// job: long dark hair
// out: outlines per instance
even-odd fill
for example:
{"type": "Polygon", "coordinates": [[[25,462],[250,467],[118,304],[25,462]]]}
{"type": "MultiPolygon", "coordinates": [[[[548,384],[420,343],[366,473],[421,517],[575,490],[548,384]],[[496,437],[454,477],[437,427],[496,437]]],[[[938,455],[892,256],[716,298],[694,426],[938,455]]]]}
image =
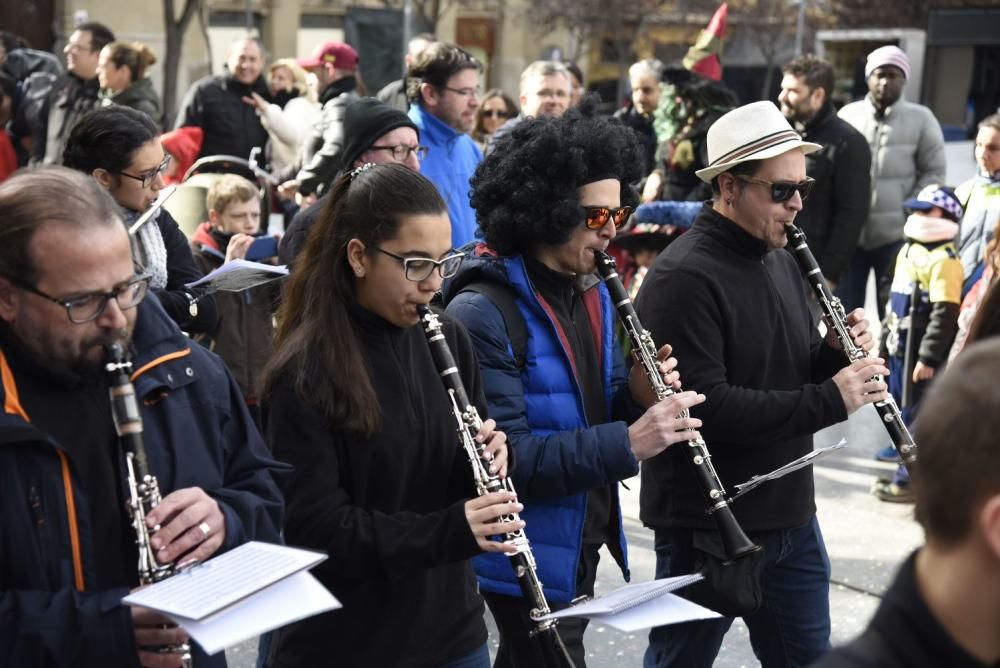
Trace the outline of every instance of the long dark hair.
{"type": "Polygon", "coordinates": [[[355,279],[347,258],[347,244],[353,239],[359,239],[368,249],[396,236],[403,216],[446,214],[447,207],[431,181],[401,165],[392,164],[371,167],[353,176],[344,176],[335,185],[328,204],[313,229],[289,279],[280,308],[273,355],[265,367],[262,381],[263,397],[269,395],[279,377],[290,377],[301,399],[319,408],[335,427],[370,437],[379,429],[380,411],[350,309],[356,303],[355,279]]]}

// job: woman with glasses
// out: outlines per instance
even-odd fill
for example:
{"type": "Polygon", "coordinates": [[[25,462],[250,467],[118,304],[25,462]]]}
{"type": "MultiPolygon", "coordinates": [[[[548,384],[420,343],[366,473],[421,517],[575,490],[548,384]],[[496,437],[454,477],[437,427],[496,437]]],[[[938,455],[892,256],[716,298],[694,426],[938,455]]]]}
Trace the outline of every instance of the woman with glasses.
{"type": "MultiPolygon", "coordinates": [[[[617,319],[608,288],[597,277],[595,251],[604,251],[628,219],[637,197],[628,184],[639,178],[641,155],[634,132],[613,119],[597,116],[593,97],[559,117],[527,118],[501,137],[474,174],[472,201],[486,243],[477,245],[455,278],[445,282],[443,293],[448,312],[469,329],[480,365],[489,412],[509,437],[518,462],[512,478],[528,516],[526,533],[532,544],[545,593],[553,609],[566,608],[576,596],[593,594],[600,549],[604,544],[621,569],[627,574],[626,549],[617,483],[637,474],[639,462],[690,436],[677,430],[701,426],[698,420],[677,418],[681,410],[701,401],[693,392],[680,393],[645,410],[653,401],[650,385],[636,364],[629,379],[615,334],[617,319]]],[[[533,626],[510,564],[490,553],[474,560],[478,581],[501,634],[495,667],[547,665],[531,632],[533,626]]],[[[560,619],[559,631],[577,667],[585,666],[584,619],[560,619]]],[[[660,352],[666,384],[677,381],[666,347],[660,352]]]]}
{"type": "MultiPolygon", "coordinates": [[[[90,112],[81,119],[70,133],[64,152],[64,165],[90,175],[109,192],[119,207],[127,227],[131,227],[153,204],[164,186],[163,175],[171,162],[160,143],[156,126],[146,114],[131,108],[117,105],[90,112]]],[[[172,319],[187,333],[201,333],[213,330],[217,320],[215,300],[210,296],[198,299],[184,286],[203,277],[194,259],[187,238],[167,211],[162,208],[131,236],[135,261],[150,275],[150,287],[172,319]]]]}
{"type": "Polygon", "coordinates": [[[476,114],[475,126],[471,135],[484,153],[493,134],[508,120],[517,116],[519,112],[516,102],[501,89],[490,89],[483,97],[476,114]]]}
{"type": "MultiPolygon", "coordinates": [[[[305,620],[276,632],[266,666],[328,666],[331,654],[344,666],[418,666],[489,667],[483,609],[469,559],[482,552],[505,552],[509,547],[488,538],[523,523],[494,521],[505,511],[521,509],[509,492],[475,497],[470,466],[459,443],[453,411],[418,320],[417,306],[428,304],[445,277],[455,274],[464,257],[453,250],[446,206],[432,182],[401,165],[367,164],[338,180],[285,289],[274,353],[264,372],[267,437],[275,456],[296,469],[287,485],[285,539],[289,544],[324,551],[330,558],[311,572],[344,604],[343,609],[305,620]]],[[[455,356],[464,385],[481,411],[484,407],[478,369],[467,332],[445,315],[443,331],[455,356]]],[[[487,419],[479,436],[493,455],[499,476],[507,473],[506,437],[487,419]]]]}

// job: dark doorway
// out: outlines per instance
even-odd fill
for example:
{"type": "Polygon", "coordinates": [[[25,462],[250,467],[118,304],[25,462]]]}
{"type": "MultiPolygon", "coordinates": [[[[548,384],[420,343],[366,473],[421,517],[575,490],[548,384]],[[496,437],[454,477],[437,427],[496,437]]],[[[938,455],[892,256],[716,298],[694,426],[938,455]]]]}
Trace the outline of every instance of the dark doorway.
{"type": "Polygon", "coordinates": [[[4,0],[0,5],[0,29],[16,34],[24,38],[34,50],[52,51],[55,41],[55,35],[53,30],[55,13],[54,8],[54,0],[4,0]]]}

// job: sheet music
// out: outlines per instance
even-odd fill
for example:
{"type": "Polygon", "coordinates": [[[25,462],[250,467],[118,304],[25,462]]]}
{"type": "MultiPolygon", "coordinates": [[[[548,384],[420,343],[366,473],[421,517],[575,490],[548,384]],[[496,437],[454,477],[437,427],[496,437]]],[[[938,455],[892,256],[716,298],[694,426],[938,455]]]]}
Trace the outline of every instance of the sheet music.
{"type": "Polygon", "coordinates": [[[668,593],[616,614],[589,616],[592,621],[610,626],[624,632],[632,632],[655,627],[704,619],[719,618],[720,614],[674,594],[668,593]]]}
{"type": "Polygon", "coordinates": [[[317,614],[343,607],[341,603],[331,594],[307,571],[301,571],[214,615],[201,621],[181,619],[176,620],[205,651],[211,655],[274,629],[317,614]]]}
{"type": "Polygon", "coordinates": [[[764,475],[754,476],[749,480],[743,483],[734,485],[737,493],[730,497],[729,501],[734,500],[765,482],[777,479],[811,464],[814,459],[828,454],[836,450],[846,447],[846,439],[842,438],[839,442],[833,445],[817,449],[764,475]]]}
{"type": "Polygon", "coordinates": [[[324,554],[295,548],[259,542],[250,542],[181,573],[124,597],[123,603],[153,609],[177,618],[192,620],[202,620],[263,589],[295,573],[309,568],[327,558],[324,554]]]}
{"type": "Polygon", "coordinates": [[[243,259],[236,259],[221,266],[197,281],[185,285],[189,288],[200,288],[208,294],[218,291],[224,291],[239,292],[289,275],[287,267],[248,261],[243,259]]]}
{"type": "Polygon", "coordinates": [[[636,606],[655,598],[702,580],[704,575],[698,573],[661,579],[645,582],[627,584],[609,593],[550,614],[542,619],[580,616],[589,617],[606,614],[615,614],[636,606]]]}

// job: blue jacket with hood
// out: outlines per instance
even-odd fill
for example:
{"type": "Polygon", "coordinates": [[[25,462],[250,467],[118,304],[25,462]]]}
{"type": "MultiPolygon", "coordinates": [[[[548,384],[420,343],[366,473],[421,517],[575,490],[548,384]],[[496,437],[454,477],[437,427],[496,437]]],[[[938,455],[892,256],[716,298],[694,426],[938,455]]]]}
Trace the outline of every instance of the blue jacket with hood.
{"type": "MultiPolygon", "coordinates": [[[[632,453],[626,427],[642,413],[628,391],[624,361],[615,342],[616,315],[605,285],[593,274],[581,278],[582,298],[596,341],[600,341],[598,353],[608,415],[623,420],[597,425],[588,425],[570,346],[550,306],[534,291],[521,256],[497,257],[485,244],[466,247],[468,255],[459,273],[444,284],[443,294],[447,312],[461,321],[469,331],[480,363],[489,411],[517,455],[511,475],[524,509],[521,515],[537,561],[540,579],[550,602],[569,602],[575,597],[576,573],[581,550],[588,490],[613,484],[613,527],[619,542],[608,546],[628,580],[627,555],[616,482],[637,474],[638,464],[632,453]],[[513,291],[528,332],[523,369],[516,365],[504,318],[499,309],[482,293],[460,291],[467,285],[482,282],[500,283],[513,291]]],[[[475,558],[474,565],[482,590],[513,596],[522,595],[507,556],[486,553],[475,558]]]]}
{"type": "MultiPolygon", "coordinates": [[[[0,500],[0,666],[139,666],[130,609],[119,601],[129,592],[124,588],[100,591],[91,588],[102,546],[95,544],[88,498],[68,453],[49,436],[35,427],[18,399],[18,381],[8,362],[9,351],[0,347],[0,500]]],[[[133,384],[143,409],[144,437],[151,469],[157,476],[162,494],[190,486],[202,487],[217,502],[225,518],[226,534],[220,553],[251,540],[278,542],[284,506],[275,476],[288,468],[271,459],[246,410],[240,390],[217,356],[185,338],[154,298],[140,304],[134,335],[133,384]]],[[[198,666],[226,666],[224,654],[208,657],[196,650],[198,666]]]]}

